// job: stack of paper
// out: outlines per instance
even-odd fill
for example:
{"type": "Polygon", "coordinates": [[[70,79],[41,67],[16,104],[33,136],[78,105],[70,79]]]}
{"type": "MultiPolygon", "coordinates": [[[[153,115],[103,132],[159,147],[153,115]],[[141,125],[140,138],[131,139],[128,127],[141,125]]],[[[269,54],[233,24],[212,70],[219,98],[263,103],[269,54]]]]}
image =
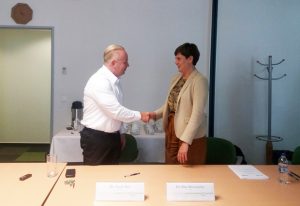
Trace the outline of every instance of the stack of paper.
{"type": "Polygon", "coordinates": [[[245,179],[262,180],[270,178],[264,174],[254,167],[255,166],[249,165],[229,165],[228,167],[241,179],[245,179]]]}

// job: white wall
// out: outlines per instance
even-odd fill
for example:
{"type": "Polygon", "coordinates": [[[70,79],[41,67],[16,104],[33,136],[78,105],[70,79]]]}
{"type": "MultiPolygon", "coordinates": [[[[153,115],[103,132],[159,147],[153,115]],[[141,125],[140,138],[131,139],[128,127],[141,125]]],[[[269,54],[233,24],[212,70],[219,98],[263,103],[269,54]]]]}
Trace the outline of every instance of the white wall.
{"type": "MultiPolygon", "coordinates": [[[[151,1],[145,0],[63,0],[25,0],[33,10],[33,20],[29,22],[28,26],[54,26],[54,79],[53,132],[55,133],[70,123],[71,114],[70,109],[72,101],[82,100],[83,89],[88,79],[102,64],[102,52],[107,45],[113,43],[120,43],[128,49],[130,66],[122,80],[125,97],[125,105],[135,110],[154,110],[163,103],[171,76],[178,71],[174,63],[174,49],[179,45],[185,42],[193,42],[197,44],[201,53],[201,58],[198,64],[199,70],[207,75],[209,67],[211,0],[155,0],[151,1]],[[61,70],[66,67],[66,74],[61,70]]],[[[16,25],[10,16],[11,8],[20,1],[14,0],[0,0],[0,25],[16,25]]]]}
{"type": "Polygon", "coordinates": [[[296,0],[283,1],[279,0],[219,0],[219,6],[217,52],[215,122],[215,135],[229,139],[241,147],[246,156],[248,162],[257,164],[265,162],[265,142],[257,141],[255,136],[267,134],[267,94],[268,90],[267,82],[256,78],[252,75],[267,76],[266,70],[255,62],[258,60],[267,64],[269,54],[273,56],[273,62],[277,63],[283,58],[287,60],[279,65],[274,67],[273,72],[274,78],[286,73],[287,77],[273,82],[273,90],[272,135],[284,137],[284,141],[273,144],[274,149],[287,150],[294,150],[296,146],[300,145],[300,98],[299,93],[300,85],[299,81],[300,71],[300,1],[296,0]]]}

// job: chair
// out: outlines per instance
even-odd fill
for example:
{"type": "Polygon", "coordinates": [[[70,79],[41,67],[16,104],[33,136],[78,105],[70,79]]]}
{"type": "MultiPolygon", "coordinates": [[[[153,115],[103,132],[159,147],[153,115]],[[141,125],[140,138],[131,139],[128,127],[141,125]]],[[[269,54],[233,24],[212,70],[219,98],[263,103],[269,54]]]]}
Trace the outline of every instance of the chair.
{"type": "Polygon", "coordinates": [[[241,149],[241,148],[236,145],[234,145],[236,152],[236,157],[237,159],[236,164],[247,164],[247,162],[244,154],[241,149]]]}
{"type": "Polygon", "coordinates": [[[300,165],[300,146],[298,146],[295,150],[292,157],[292,164],[296,165],[300,165]]]}
{"type": "Polygon", "coordinates": [[[225,139],[214,137],[208,137],[207,140],[207,151],[206,164],[235,164],[237,160],[236,151],[236,150],[233,144],[229,141],[225,139]]]}
{"type": "Polygon", "coordinates": [[[129,134],[125,134],[125,145],[121,153],[119,160],[120,163],[128,163],[133,162],[137,159],[139,151],[138,153],[138,151],[137,142],[134,136],[133,136],[129,134]]]}

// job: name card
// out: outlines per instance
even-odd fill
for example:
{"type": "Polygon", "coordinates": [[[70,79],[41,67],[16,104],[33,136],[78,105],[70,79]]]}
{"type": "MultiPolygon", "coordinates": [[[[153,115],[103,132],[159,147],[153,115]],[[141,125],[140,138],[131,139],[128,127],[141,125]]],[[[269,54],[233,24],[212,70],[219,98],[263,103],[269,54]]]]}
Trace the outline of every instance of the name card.
{"type": "Polygon", "coordinates": [[[214,187],[214,183],[167,183],[167,201],[215,201],[214,187]]]}
{"type": "Polygon", "coordinates": [[[98,201],[144,201],[144,183],[138,182],[131,183],[123,182],[96,182],[96,195],[95,200],[98,201]]]}

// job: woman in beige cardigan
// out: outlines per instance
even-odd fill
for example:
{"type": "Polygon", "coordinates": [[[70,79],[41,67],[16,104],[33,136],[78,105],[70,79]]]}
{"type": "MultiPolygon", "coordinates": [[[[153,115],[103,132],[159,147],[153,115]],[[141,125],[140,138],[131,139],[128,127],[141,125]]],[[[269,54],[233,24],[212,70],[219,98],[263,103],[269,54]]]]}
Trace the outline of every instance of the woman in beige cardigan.
{"type": "Polygon", "coordinates": [[[206,130],[206,116],[204,112],[208,93],[208,83],[207,78],[202,75],[196,68],[195,66],[199,59],[200,53],[196,45],[191,43],[185,43],[177,48],[174,53],[175,55],[175,63],[177,66],[180,73],[173,78],[171,82],[169,91],[164,105],[156,111],[150,113],[150,118],[155,119],[163,118],[163,123],[166,136],[166,151],[165,158],[167,164],[204,164],[206,157],[206,130]]]}

